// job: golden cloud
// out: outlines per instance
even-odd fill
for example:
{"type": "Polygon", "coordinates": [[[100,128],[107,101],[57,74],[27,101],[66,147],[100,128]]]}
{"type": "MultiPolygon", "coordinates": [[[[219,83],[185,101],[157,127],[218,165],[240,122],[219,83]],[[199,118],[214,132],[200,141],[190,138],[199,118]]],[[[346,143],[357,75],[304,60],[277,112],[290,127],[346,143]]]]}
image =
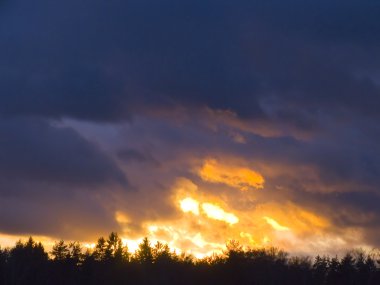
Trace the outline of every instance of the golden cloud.
{"type": "Polygon", "coordinates": [[[259,189],[263,188],[264,182],[263,176],[259,173],[248,168],[226,164],[221,163],[215,159],[207,159],[199,170],[198,173],[201,178],[205,181],[213,183],[220,183],[245,191],[254,188],[259,189]]]}
{"type": "Polygon", "coordinates": [[[270,202],[255,204],[251,207],[242,209],[230,204],[235,195],[250,197],[256,193],[250,192],[229,192],[228,197],[224,195],[216,195],[204,186],[199,186],[189,179],[180,178],[173,186],[170,202],[178,211],[176,216],[162,220],[157,219],[144,221],[141,226],[140,239],[133,239],[137,234],[130,235],[130,230],[125,222],[128,217],[117,213],[116,218],[121,226],[125,228],[123,239],[131,250],[135,249],[143,236],[149,237],[153,244],[157,241],[166,243],[178,253],[184,252],[193,254],[197,257],[202,257],[214,252],[219,253],[223,251],[227,242],[232,239],[240,241],[242,245],[252,247],[264,247],[273,246],[282,248],[286,250],[300,253],[325,252],[337,251],[358,243],[360,239],[360,232],[355,232],[355,236],[351,233],[342,232],[336,233],[333,225],[323,214],[314,212],[288,201],[280,202],[270,202]],[[323,242],[329,240],[328,244],[323,242]]]}
{"type": "Polygon", "coordinates": [[[277,221],[269,217],[265,216],[263,217],[267,222],[267,223],[273,227],[273,229],[280,231],[289,231],[289,228],[279,224],[277,221]]]}

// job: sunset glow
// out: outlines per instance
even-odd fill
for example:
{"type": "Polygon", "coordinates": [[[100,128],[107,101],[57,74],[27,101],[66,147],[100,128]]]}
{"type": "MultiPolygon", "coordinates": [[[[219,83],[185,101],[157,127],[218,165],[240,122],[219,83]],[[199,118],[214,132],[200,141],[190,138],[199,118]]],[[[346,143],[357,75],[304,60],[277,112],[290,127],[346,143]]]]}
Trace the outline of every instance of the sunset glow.
{"type": "MultiPolygon", "coordinates": [[[[139,238],[133,239],[125,237],[123,241],[128,241],[128,247],[134,250],[143,236],[147,236],[154,242],[158,241],[166,243],[177,252],[186,252],[202,258],[215,252],[221,252],[229,240],[239,240],[243,246],[255,247],[280,246],[303,252],[313,251],[314,247],[321,246],[320,240],[324,234],[331,226],[327,218],[302,208],[290,202],[278,203],[262,203],[256,207],[243,210],[231,203],[229,197],[236,197],[236,192],[227,191],[223,196],[213,195],[209,192],[207,184],[198,184],[188,179],[180,178],[173,184],[171,204],[180,212],[175,218],[165,221],[150,221],[145,224],[144,229],[139,238]],[[306,236],[309,241],[305,243],[301,242],[306,236]]],[[[124,227],[127,236],[130,231],[124,215],[116,215],[117,222],[124,227]]],[[[255,196],[255,192],[244,191],[240,194],[242,199],[249,200],[255,196]]],[[[324,245],[327,251],[330,244],[334,244],[337,248],[346,246],[346,243],[337,243],[332,241],[324,245]]],[[[349,238],[350,233],[341,233],[349,238]]],[[[325,235],[324,239],[331,238],[325,235]]],[[[262,191],[266,191],[264,187],[262,191]]]]}
{"type": "Polygon", "coordinates": [[[132,253],[142,241],[168,245],[172,251],[201,258],[225,252],[227,244],[234,240],[243,249],[281,248],[292,256],[339,255],[353,249],[380,249],[380,4],[376,1],[257,1],[191,1],[84,1],[0,0],[0,234],[0,249],[32,236],[50,251],[55,241],[80,242],[84,251],[93,252],[100,238],[116,233],[132,253]]]}

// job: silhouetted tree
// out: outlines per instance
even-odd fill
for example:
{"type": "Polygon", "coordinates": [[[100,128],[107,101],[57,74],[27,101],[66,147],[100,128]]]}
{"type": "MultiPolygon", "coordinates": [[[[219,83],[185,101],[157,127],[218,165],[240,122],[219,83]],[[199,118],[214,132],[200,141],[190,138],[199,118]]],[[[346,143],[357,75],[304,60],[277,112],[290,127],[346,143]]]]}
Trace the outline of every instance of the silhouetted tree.
{"type": "Polygon", "coordinates": [[[100,237],[97,242],[95,249],[92,255],[93,255],[94,259],[98,261],[102,261],[106,259],[107,251],[107,245],[106,240],[102,237],[100,237]]]}
{"type": "Polygon", "coordinates": [[[315,260],[313,266],[313,284],[317,285],[326,283],[326,278],[327,278],[329,262],[330,262],[328,257],[320,257],[319,255],[315,257],[315,260]]]}
{"type": "Polygon", "coordinates": [[[8,278],[10,284],[46,284],[47,282],[46,274],[48,258],[48,254],[44,250],[44,248],[41,243],[36,243],[31,237],[24,243],[20,242],[22,241],[17,242],[15,247],[10,250],[9,261],[9,273],[8,278]]]}
{"type": "Polygon", "coordinates": [[[51,253],[55,261],[62,261],[66,260],[69,256],[69,248],[67,244],[62,240],[59,240],[61,241],[55,243],[52,249],[51,253]]]}
{"type": "Polygon", "coordinates": [[[170,250],[168,244],[164,244],[158,241],[157,241],[152,250],[152,254],[153,262],[158,263],[167,263],[171,261],[173,259],[174,255],[170,250]]]}
{"type": "Polygon", "coordinates": [[[135,260],[136,260],[140,263],[145,264],[152,264],[153,262],[153,251],[149,240],[146,236],[139,245],[139,246],[134,256],[135,260]]]}
{"type": "Polygon", "coordinates": [[[106,259],[110,259],[112,258],[120,260],[124,259],[127,260],[129,259],[129,255],[127,247],[123,247],[122,242],[117,233],[112,232],[109,236],[106,242],[106,246],[105,255],[106,259]]]}
{"type": "Polygon", "coordinates": [[[326,284],[330,285],[334,285],[339,284],[340,276],[339,272],[340,264],[340,263],[337,257],[335,257],[330,259],[328,269],[328,273],[326,279],[326,284]]]}
{"type": "Polygon", "coordinates": [[[352,254],[348,253],[341,259],[340,264],[339,269],[338,269],[340,277],[340,284],[344,284],[351,285],[355,284],[355,272],[356,274],[355,265],[355,260],[352,254]]]}
{"type": "Polygon", "coordinates": [[[68,257],[72,264],[79,265],[83,260],[82,248],[79,242],[71,242],[68,247],[69,252],[68,253],[68,257]]]}
{"type": "Polygon", "coordinates": [[[0,246],[0,284],[6,284],[7,282],[6,278],[7,268],[7,263],[9,260],[9,254],[10,254],[8,249],[2,249],[0,246]]]}
{"type": "Polygon", "coordinates": [[[294,284],[298,283],[303,284],[310,284],[312,280],[312,273],[310,269],[311,269],[312,265],[309,257],[291,257],[289,260],[289,275],[290,273],[289,279],[290,283],[294,284]]]}

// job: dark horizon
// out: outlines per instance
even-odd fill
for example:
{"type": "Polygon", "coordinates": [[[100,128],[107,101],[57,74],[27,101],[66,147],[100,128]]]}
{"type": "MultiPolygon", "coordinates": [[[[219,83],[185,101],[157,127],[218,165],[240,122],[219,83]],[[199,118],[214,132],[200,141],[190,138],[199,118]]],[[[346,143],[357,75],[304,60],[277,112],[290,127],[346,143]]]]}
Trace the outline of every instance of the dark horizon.
{"type": "Polygon", "coordinates": [[[37,285],[51,284],[60,285],[89,284],[93,285],[102,284],[153,284],[160,285],[179,284],[183,285],[188,284],[238,284],[285,285],[289,284],[342,285],[374,285],[380,283],[380,250],[373,252],[366,252],[362,250],[350,251],[340,258],[318,255],[313,258],[307,257],[290,256],[285,251],[275,248],[245,248],[236,241],[229,241],[224,252],[200,259],[185,253],[179,254],[169,248],[167,244],[158,242],[152,245],[147,237],[143,239],[134,253],[130,252],[116,233],[112,233],[106,238],[100,237],[93,250],[84,251],[80,244],[76,242],[66,243],[62,240],[55,243],[51,251],[47,254],[42,244],[34,241],[31,237],[25,242],[18,241],[13,248],[0,250],[0,285],[19,284],[37,285]]]}

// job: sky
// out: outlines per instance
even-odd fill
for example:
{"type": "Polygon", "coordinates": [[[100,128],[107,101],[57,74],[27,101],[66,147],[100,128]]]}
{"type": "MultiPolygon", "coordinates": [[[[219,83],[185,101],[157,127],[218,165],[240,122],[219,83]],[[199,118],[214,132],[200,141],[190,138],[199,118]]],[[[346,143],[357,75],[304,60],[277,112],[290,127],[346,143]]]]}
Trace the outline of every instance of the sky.
{"type": "Polygon", "coordinates": [[[373,0],[264,0],[213,1],[209,0],[79,0],[54,1],[46,0],[1,0],[0,9],[0,243],[4,245],[22,237],[32,235],[47,242],[62,239],[91,243],[115,230],[132,250],[143,236],[169,243],[173,249],[192,253],[199,257],[221,250],[228,240],[239,240],[242,245],[253,247],[277,246],[293,253],[334,253],[357,247],[368,249],[380,247],[380,83],[380,2],[373,0]]]}

